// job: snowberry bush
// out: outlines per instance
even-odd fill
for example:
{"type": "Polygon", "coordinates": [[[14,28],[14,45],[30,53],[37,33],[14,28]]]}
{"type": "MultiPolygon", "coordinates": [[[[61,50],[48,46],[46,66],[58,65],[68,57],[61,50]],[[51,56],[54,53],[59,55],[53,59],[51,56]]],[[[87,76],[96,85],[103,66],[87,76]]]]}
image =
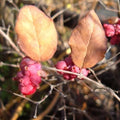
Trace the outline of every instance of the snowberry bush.
{"type": "MultiPolygon", "coordinates": [[[[16,45],[12,44],[14,49],[22,56],[19,66],[18,72],[15,75],[13,83],[18,86],[19,92],[9,92],[21,98],[16,100],[17,102],[12,106],[16,107],[18,104],[18,108],[25,105],[25,102],[29,101],[36,105],[35,112],[35,116],[37,116],[37,107],[40,107],[38,119],[42,119],[42,117],[52,117],[49,119],[57,118],[61,117],[61,119],[86,119],[97,119],[96,115],[102,111],[100,119],[109,119],[108,115],[103,110],[104,106],[109,107],[110,113],[117,109],[114,107],[113,109],[113,95],[119,102],[120,99],[114,90],[113,90],[102,83],[107,78],[112,79],[112,84],[116,73],[112,76],[111,72],[103,75],[101,80],[100,75],[105,72],[113,66],[115,66],[113,71],[117,69],[117,65],[120,61],[113,60],[119,53],[115,56],[106,62],[106,59],[104,59],[107,49],[110,44],[108,44],[108,39],[112,45],[120,44],[120,19],[116,22],[112,24],[102,24],[97,15],[93,9],[86,13],[84,17],[79,19],[76,27],[72,31],[66,27],[64,32],[60,32],[59,35],[57,29],[61,30],[61,25],[59,28],[59,24],[63,25],[64,20],[64,15],[59,14],[60,22],[57,18],[55,21],[57,21],[55,26],[54,19],[56,15],[52,17],[48,17],[45,13],[38,8],[32,5],[26,5],[20,9],[17,18],[15,26],[15,30],[17,37],[16,41],[20,49],[20,51],[16,45]],[[66,31],[69,31],[70,35],[66,40],[66,42],[64,45],[64,39],[66,38],[66,31]],[[94,118],[93,118],[94,106],[96,111],[94,118]],[[70,49],[69,53],[65,52],[70,49]],[[109,105],[105,105],[109,101],[109,105]],[[46,115],[51,111],[50,115],[46,115]],[[58,41],[59,38],[63,40],[58,41]],[[56,48],[59,46],[60,50],[56,48]],[[55,108],[53,111],[50,109],[55,108]],[[17,103],[19,100],[21,103],[17,103]],[[59,51],[62,49],[64,51],[59,51]],[[103,112],[105,116],[103,116],[103,112]],[[58,27],[58,29],[55,28],[58,27]],[[61,113],[61,115],[58,114],[61,113]]],[[[22,113],[17,107],[13,116],[16,116],[18,110],[22,113]]],[[[72,4],[67,5],[64,12],[69,8],[72,4]]],[[[9,105],[5,106],[5,108],[9,108],[11,106],[11,102],[9,105]]],[[[54,10],[52,9],[53,14],[54,14],[54,10]]],[[[114,47],[118,48],[119,45],[114,47]]],[[[30,109],[34,112],[33,108],[30,109]]],[[[0,30],[0,33],[4,34],[0,30]]],[[[11,40],[6,37],[9,41],[11,40]]],[[[0,92],[2,90],[0,87],[0,92]]],[[[69,10],[66,12],[70,12],[69,10]]],[[[0,65],[4,63],[0,63],[0,65]]],[[[110,115],[110,119],[112,118],[110,115]]],[[[80,4],[83,2],[81,1],[80,4]]]]}

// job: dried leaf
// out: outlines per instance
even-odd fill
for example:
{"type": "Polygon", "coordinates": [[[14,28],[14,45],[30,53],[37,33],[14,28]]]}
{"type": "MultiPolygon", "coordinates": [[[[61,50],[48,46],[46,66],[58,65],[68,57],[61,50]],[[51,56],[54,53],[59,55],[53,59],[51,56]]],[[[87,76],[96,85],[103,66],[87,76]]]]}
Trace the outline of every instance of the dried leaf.
{"type": "Polygon", "coordinates": [[[106,39],[104,31],[99,19],[94,11],[95,10],[91,10],[88,15],[81,20],[80,20],[78,24],[73,31],[70,38],[69,43],[70,46],[72,51],[71,52],[71,56],[74,63],[81,68],[87,68],[92,67],[97,63],[104,58],[104,55],[106,51],[107,47],[107,39],[106,39]]]}
{"type": "Polygon", "coordinates": [[[28,56],[34,60],[39,61],[45,61],[51,58],[54,54],[56,50],[57,46],[57,33],[52,19],[47,16],[41,11],[36,7],[31,5],[26,5],[21,9],[17,18],[15,29],[15,30],[17,34],[18,40],[18,44],[22,51],[28,56]]]}

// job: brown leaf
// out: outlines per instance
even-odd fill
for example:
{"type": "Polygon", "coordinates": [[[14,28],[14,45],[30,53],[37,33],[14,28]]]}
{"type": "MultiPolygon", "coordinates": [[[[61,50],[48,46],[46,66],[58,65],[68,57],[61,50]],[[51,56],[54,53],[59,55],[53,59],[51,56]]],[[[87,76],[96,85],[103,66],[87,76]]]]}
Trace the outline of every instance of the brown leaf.
{"type": "Polygon", "coordinates": [[[45,61],[51,58],[54,54],[56,50],[57,46],[57,33],[52,19],[47,16],[41,11],[36,7],[31,5],[26,5],[21,9],[17,18],[15,29],[15,30],[17,34],[18,39],[18,44],[21,49],[26,55],[30,57],[34,60],[39,61],[45,61]]]}
{"type": "Polygon", "coordinates": [[[71,56],[74,63],[81,68],[87,68],[92,67],[97,63],[104,58],[104,55],[106,51],[107,47],[107,39],[106,39],[104,31],[99,19],[94,11],[95,10],[91,10],[88,15],[81,20],[80,20],[78,24],[73,31],[70,38],[69,43],[70,46],[72,51],[71,52],[71,56]]]}

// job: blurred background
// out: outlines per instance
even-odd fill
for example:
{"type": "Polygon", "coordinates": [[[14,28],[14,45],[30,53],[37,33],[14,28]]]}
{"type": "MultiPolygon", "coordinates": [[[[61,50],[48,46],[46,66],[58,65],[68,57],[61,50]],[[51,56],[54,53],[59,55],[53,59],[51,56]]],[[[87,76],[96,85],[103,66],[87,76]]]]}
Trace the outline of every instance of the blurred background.
{"type": "MultiPolygon", "coordinates": [[[[67,81],[65,80],[55,72],[47,71],[49,74],[47,78],[43,79],[43,81],[47,81],[41,84],[41,86],[33,96],[27,96],[33,100],[39,101],[44,98],[45,95],[48,95],[47,99],[39,105],[34,104],[34,103],[15,95],[14,93],[20,94],[18,87],[18,83],[12,79],[19,70],[19,64],[22,58],[22,52],[20,51],[16,41],[17,39],[14,29],[16,19],[19,12],[19,9],[25,5],[35,5],[40,9],[47,15],[53,19],[58,33],[58,47],[54,57],[50,60],[42,63],[42,65],[48,66],[52,66],[58,61],[63,59],[70,54],[70,49],[68,43],[69,38],[73,29],[74,29],[77,24],[78,20],[83,18],[91,9],[95,9],[96,12],[102,24],[105,23],[110,23],[114,24],[120,16],[120,5],[119,0],[0,0],[0,120],[63,120],[120,120],[120,105],[119,101],[114,98],[108,90],[102,89],[97,89],[94,84],[87,84],[82,81],[79,83],[75,81],[73,82],[67,81]],[[51,89],[52,84],[57,86],[55,88],[50,95],[48,94],[51,89]],[[33,118],[36,114],[37,112],[37,117],[33,118]],[[66,94],[70,97],[65,97],[66,94]],[[93,90],[96,89],[96,91],[93,90]]],[[[92,68],[95,74],[95,75],[91,72],[88,77],[95,80],[100,79],[102,83],[111,88],[117,91],[119,96],[120,84],[120,62],[119,57],[120,47],[119,45],[111,46],[108,38],[108,48],[110,47],[109,51],[106,55],[106,60],[92,68]]]]}

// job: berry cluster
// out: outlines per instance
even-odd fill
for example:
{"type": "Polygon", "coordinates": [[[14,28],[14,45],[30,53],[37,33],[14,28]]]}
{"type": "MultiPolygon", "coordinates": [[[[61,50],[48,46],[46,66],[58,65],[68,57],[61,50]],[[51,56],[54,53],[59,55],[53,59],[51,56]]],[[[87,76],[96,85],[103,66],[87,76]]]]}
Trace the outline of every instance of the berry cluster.
{"type": "MultiPolygon", "coordinates": [[[[59,60],[55,66],[57,69],[69,71],[76,73],[81,73],[85,76],[87,76],[89,74],[89,70],[85,69],[86,68],[81,69],[74,64],[70,56],[69,56],[65,58],[65,60],[60,61],[59,60]]],[[[74,80],[74,78],[78,77],[75,75],[62,72],[57,72],[62,75],[63,75],[64,78],[68,80],[74,80]]]]}
{"type": "Polygon", "coordinates": [[[103,27],[104,27],[106,36],[110,38],[110,42],[112,45],[119,44],[120,42],[120,18],[117,23],[113,24],[104,24],[103,27]]]}
{"type": "Polygon", "coordinates": [[[28,57],[24,57],[21,62],[20,65],[21,72],[20,70],[14,78],[14,80],[20,81],[19,82],[19,88],[20,92],[24,95],[29,95],[35,93],[37,88],[38,88],[40,83],[41,83],[41,78],[40,74],[41,68],[41,64],[33,60],[28,57]]]}
{"type": "MultiPolygon", "coordinates": [[[[39,84],[41,83],[41,76],[44,77],[45,77],[44,72],[43,74],[42,68],[40,63],[33,60],[28,57],[24,57],[21,62],[20,65],[20,70],[14,78],[14,80],[20,81],[19,82],[19,88],[20,92],[24,95],[30,95],[36,92],[37,88],[39,88],[39,84]]],[[[81,69],[74,64],[70,56],[64,59],[66,60],[63,61],[59,61],[55,66],[57,69],[69,71],[76,73],[81,73],[85,76],[87,76],[89,72],[89,70],[83,69],[81,69]]],[[[70,80],[74,80],[74,78],[78,77],[75,75],[62,72],[59,72],[57,73],[62,74],[65,79],[70,80]]]]}

